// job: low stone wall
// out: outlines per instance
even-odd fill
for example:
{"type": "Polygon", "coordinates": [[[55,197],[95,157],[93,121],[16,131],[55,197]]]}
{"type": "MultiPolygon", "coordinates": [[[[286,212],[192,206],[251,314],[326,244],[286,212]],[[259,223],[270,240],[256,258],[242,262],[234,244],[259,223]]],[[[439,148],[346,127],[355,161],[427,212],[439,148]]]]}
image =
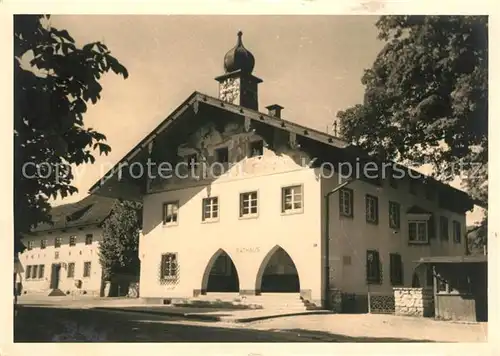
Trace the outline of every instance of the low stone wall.
{"type": "Polygon", "coordinates": [[[393,288],[394,292],[395,306],[395,314],[398,315],[428,317],[434,315],[433,294],[432,289],[422,288],[393,288]]]}

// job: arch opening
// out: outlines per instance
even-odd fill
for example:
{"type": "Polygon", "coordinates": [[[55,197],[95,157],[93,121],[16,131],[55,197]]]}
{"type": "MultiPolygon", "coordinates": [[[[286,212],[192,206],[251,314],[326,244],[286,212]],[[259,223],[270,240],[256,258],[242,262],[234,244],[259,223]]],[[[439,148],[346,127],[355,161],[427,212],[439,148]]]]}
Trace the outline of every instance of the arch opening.
{"type": "Polygon", "coordinates": [[[300,293],[300,283],[297,269],[291,257],[284,249],[279,246],[275,246],[268,254],[263,261],[257,277],[257,282],[256,289],[263,293],[300,293]]]}
{"type": "Polygon", "coordinates": [[[224,250],[220,249],[216,253],[210,260],[207,265],[202,284],[202,290],[205,292],[239,292],[239,277],[235,266],[231,258],[224,250]]]}

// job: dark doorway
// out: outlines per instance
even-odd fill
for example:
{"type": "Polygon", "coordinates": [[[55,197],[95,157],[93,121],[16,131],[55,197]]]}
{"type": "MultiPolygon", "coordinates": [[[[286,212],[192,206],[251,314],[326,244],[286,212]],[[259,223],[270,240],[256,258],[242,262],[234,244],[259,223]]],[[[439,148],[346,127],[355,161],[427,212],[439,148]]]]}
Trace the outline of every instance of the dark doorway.
{"type": "Polygon", "coordinates": [[[293,261],[286,251],[280,247],[273,253],[266,266],[262,275],[261,292],[271,292],[292,293],[296,293],[300,292],[300,286],[298,273],[293,261]]]}
{"type": "Polygon", "coordinates": [[[213,264],[208,278],[207,292],[239,292],[239,280],[237,272],[234,264],[230,257],[225,252],[221,252],[213,264]]]}
{"type": "Polygon", "coordinates": [[[52,264],[51,269],[51,274],[50,287],[51,289],[55,289],[59,288],[60,273],[61,265],[59,264],[52,264]]]}

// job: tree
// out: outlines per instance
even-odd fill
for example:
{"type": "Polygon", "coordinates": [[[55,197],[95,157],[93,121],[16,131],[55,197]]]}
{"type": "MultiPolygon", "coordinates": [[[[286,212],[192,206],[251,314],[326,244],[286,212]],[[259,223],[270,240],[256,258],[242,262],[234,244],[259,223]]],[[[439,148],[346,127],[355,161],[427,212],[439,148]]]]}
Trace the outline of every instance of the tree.
{"type": "MultiPolygon", "coordinates": [[[[361,80],[365,88],[364,102],[337,113],[340,120],[340,134],[346,139],[382,159],[395,160],[415,166],[430,164],[432,168],[432,176],[444,182],[448,182],[460,174],[465,190],[483,207],[487,209],[488,175],[488,26],[487,16],[381,16],[376,25],[379,32],[378,38],[387,43],[377,56],[371,68],[365,71],[361,80]]],[[[481,223],[481,232],[485,234],[487,221],[486,217],[481,223]]]]}
{"type": "Polygon", "coordinates": [[[103,239],[100,244],[99,255],[100,260],[103,270],[104,278],[108,280],[120,274],[137,276],[139,272],[140,264],[138,253],[139,235],[142,223],[141,214],[141,205],[138,203],[123,201],[117,201],[114,206],[110,215],[105,221],[103,225],[103,239]]]}
{"type": "Polygon", "coordinates": [[[58,30],[50,25],[50,16],[36,15],[15,15],[14,20],[14,210],[15,253],[23,251],[24,247],[20,241],[22,235],[43,222],[51,223],[49,198],[66,197],[78,191],[71,183],[73,178],[71,165],[77,165],[94,162],[93,151],[98,150],[100,154],[107,154],[111,149],[106,143],[105,135],[85,126],[83,118],[89,104],[96,104],[101,97],[102,86],[98,83],[102,76],[110,70],[127,78],[128,74],[126,68],[111,55],[107,47],[99,42],[88,43],[81,48],[76,46],[75,41],[66,30],[58,30]]]}

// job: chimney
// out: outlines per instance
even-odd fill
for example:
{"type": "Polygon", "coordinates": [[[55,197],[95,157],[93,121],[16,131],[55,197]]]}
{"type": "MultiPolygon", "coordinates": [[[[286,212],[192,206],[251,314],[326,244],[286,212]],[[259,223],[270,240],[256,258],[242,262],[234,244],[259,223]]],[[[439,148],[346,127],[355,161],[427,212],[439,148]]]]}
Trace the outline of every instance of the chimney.
{"type": "Polygon", "coordinates": [[[268,110],[268,114],[271,116],[278,117],[276,118],[281,118],[281,110],[284,109],[283,107],[277,104],[273,104],[266,107],[268,110]]]}

